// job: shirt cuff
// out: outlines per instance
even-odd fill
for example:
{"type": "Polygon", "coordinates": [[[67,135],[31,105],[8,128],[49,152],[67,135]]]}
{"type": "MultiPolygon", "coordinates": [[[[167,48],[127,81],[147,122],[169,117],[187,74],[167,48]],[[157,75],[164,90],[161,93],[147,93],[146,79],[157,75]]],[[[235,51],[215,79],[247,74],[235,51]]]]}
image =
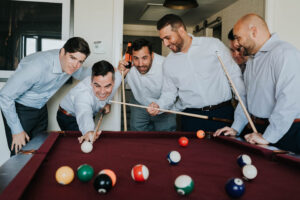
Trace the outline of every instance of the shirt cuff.
{"type": "Polygon", "coordinates": [[[243,130],[247,123],[241,122],[243,121],[235,120],[234,121],[231,127],[232,128],[237,131],[237,135],[235,136],[239,136],[240,134],[243,130]]]}
{"type": "Polygon", "coordinates": [[[11,129],[11,131],[13,135],[18,134],[24,131],[24,130],[21,125],[20,123],[18,123],[14,124],[14,125],[11,129]]]}

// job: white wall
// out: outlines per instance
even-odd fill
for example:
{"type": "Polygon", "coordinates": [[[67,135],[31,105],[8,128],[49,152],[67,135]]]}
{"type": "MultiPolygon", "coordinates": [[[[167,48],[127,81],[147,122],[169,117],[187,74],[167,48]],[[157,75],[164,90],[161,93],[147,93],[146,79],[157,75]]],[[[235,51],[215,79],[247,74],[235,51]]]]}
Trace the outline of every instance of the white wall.
{"type": "Polygon", "coordinates": [[[266,6],[265,10],[266,14],[266,21],[271,32],[271,33],[275,32],[279,34],[280,39],[284,40],[289,42],[295,46],[299,49],[300,49],[300,28],[299,24],[300,14],[299,15],[300,1],[298,0],[266,0],[266,6]]]}
{"type": "MultiPolygon", "coordinates": [[[[222,40],[225,44],[229,44],[229,42],[227,38],[228,33],[230,30],[232,28],[239,18],[248,13],[255,13],[263,17],[264,17],[264,7],[265,1],[263,0],[239,0],[234,3],[208,18],[208,23],[214,20],[218,17],[222,17],[222,40]]],[[[198,24],[200,25],[201,28],[203,22],[202,22],[198,24]]]]}

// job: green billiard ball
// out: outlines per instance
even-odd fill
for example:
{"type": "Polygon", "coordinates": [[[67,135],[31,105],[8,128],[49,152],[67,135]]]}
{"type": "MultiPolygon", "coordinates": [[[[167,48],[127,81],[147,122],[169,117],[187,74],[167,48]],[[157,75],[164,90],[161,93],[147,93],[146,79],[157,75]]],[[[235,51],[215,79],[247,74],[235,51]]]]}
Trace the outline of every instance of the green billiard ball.
{"type": "Polygon", "coordinates": [[[80,165],[77,170],[77,176],[79,180],[83,182],[87,182],[91,180],[92,179],[94,174],[94,168],[87,164],[82,164],[84,165],[80,165]]]}
{"type": "Polygon", "coordinates": [[[177,177],[174,183],[175,190],[176,190],[178,194],[183,195],[187,195],[191,193],[193,191],[194,187],[194,182],[190,176],[186,175],[181,175],[177,177]]]}

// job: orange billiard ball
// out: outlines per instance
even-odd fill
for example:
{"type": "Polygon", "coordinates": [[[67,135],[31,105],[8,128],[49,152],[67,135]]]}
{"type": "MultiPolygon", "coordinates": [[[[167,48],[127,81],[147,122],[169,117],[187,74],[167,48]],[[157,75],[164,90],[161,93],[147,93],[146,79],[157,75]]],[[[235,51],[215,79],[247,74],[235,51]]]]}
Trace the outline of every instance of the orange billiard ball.
{"type": "Polygon", "coordinates": [[[63,166],[58,169],[57,170],[55,176],[56,180],[59,184],[66,185],[70,183],[71,183],[74,178],[74,173],[73,169],[68,166],[63,166]]]}
{"type": "Polygon", "coordinates": [[[112,186],[115,186],[117,178],[116,175],[112,170],[108,169],[104,169],[100,171],[99,174],[105,174],[109,176],[111,178],[112,182],[112,186]]]}
{"type": "Polygon", "coordinates": [[[202,130],[198,130],[197,132],[197,136],[199,139],[203,139],[205,136],[205,132],[202,130]]]}
{"type": "Polygon", "coordinates": [[[187,146],[189,141],[187,137],[180,137],[178,141],[180,146],[185,147],[187,146]]]}

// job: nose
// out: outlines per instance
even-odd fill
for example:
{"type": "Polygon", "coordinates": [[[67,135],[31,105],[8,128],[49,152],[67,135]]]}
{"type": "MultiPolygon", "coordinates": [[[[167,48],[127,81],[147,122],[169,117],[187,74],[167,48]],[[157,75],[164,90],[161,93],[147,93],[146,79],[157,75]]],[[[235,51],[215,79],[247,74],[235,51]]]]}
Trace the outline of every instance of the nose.
{"type": "Polygon", "coordinates": [[[164,38],[163,42],[165,46],[168,46],[169,45],[169,41],[165,39],[164,38]]]}
{"type": "Polygon", "coordinates": [[[99,90],[99,91],[101,95],[105,94],[105,88],[103,87],[102,86],[99,90]]]}

